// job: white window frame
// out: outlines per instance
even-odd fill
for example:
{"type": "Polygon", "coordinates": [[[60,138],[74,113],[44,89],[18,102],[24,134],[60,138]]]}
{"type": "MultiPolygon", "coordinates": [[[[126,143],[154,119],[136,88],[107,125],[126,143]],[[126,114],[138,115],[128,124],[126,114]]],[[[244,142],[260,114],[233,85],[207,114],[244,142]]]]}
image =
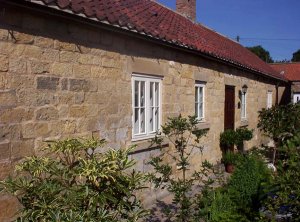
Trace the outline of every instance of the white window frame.
{"type": "Polygon", "coordinates": [[[272,108],[273,104],[273,95],[272,91],[268,91],[267,94],[267,109],[272,108]]]}
{"type": "Polygon", "coordinates": [[[201,122],[205,122],[205,92],[206,84],[204,83],[196,83],[195,86],[195,115],[197,115],[197,119],[201,121],[201,122]],[[199,94],[200,90],[198,89],[198,99],[196,102],[196,88],[203,88],[202,89],[203,94],[202,98],[202,100],[201,102],[200,99],[199,94]],[[199,104],[202,102],[202,116],[199,116],[200,112],[200,108],[199,104]],[[198,111],[196,114],[196,108],[198,111]],[[197,114],[198,113],[198,116],[197,114]]]}
{"type": "MultiPolygon", "coordinates": [[[[162,111],[162,77],[137,74],[132,74],[132,128],[132,141],[134,141],[152,138],[156,135],[157,130],[159,131],[161,127],[162,111]],[[135,133],[135,81],[140,81],[145,82],[145,132],[140,132],[136,134],[135,133]],[[159,89],[158,96],[158,106],[154,105],[154,107],[158,108],[158,126],[154,126],[154,130],[150,132],[150,83],[158,83],[158,91],[159,89]]],[[[139,120],[139,128],[140,126],[141,122],[139,120]]],[[[155,125],[155,123],[153,119],[153,124],[155,125]]],[[[153,104],[155,101],[154,99],[153,104]]]]}
{"type": "Polygon", "coordinates": [[[299,102],[300,100],[298,100],[300,95],[300,93],[298,92],[294,92],[293,95],[293,104],[295,104],[299,102]]]}
{"type": "Polygon", "coordinates": [[[246,93],[242,93],[241,96],[241,119],[243,120],[247,119],[247,91],[246,93]],[[243,115],[244,113],[244,117],[243,115]]]}

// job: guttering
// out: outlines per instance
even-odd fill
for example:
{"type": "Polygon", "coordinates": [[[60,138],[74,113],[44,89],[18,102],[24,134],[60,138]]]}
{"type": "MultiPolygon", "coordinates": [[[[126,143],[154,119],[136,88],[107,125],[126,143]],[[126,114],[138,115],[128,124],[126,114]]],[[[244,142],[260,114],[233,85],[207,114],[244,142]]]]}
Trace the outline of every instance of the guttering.
{"type": "Polygon", "coordinates": [[[288,82],[288,81],[275,76],[271,76],[270,74],[264,73],[246,66],[240,64],[230,60],[208,53],[193,49],[185,45],[174,44],[176,43],[174,42],[160,39],[154,36],[128,29],[127,27],[122,27],[118,25],[113,25],[108,22],[90,18],[87,17],[83,14],[75,14],[71,12],[61,10],[56,6],[50,6],[35,2],[33,3],[29,1],[16,1],[0,0],[5,2],[6,4],[19,7],[24,8],[35,11],[44,15],[45,14],[69,20],[97,28],[119,33],[125,35],[143,40],[146,40],[153,43],[163,45],[170,48],[189,53],[217,62],[224,64],[229,65],[238,69],[252,73],[257,74],[269,79],[275,79],[284,82],[288,82]]]}

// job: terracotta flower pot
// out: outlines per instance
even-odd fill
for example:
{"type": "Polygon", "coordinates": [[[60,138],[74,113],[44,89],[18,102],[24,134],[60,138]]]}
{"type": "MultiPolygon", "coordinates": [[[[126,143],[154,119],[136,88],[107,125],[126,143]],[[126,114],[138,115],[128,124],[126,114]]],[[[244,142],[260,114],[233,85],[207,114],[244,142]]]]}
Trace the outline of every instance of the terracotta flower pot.
{"type": "Polygon", "coordinates": [[[232,164],[225,164],[225,171],[228,173],[233,173],[234,171],[234,165],[232,164]]]}

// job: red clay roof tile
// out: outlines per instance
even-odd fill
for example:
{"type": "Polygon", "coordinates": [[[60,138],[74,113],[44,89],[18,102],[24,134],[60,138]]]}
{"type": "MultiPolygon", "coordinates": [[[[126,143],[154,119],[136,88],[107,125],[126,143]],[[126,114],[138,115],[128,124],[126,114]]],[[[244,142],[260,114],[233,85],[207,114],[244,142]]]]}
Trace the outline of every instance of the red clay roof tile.
{"type": "Polygon", "coordinates": [[[60,10],[77,14],[82,13],[88,18],[97,18],[100,22],[104,21],[114,25],[118,25],[122,28],[125,27],[130,30],[139,32],[141,34],[146,34],[159,39],[181,47],[186,47],[199,52],[247,69],[280,79],[285,79],[267,64],[251,52],[239,44],[215,32],[200,24],[195,23],[175,12],[151,0],[33,0],[22,0],[25,1],[38,2],[48,6],[56,4],[60,10]]]}
{"type": "Polygon", "coordinates": [[[288,80],[293,81],[300,81],[300,62],[296,62],[298,63],[278,63],[270,64],[272,68],[280,73],[285,76],[288,80]]]}

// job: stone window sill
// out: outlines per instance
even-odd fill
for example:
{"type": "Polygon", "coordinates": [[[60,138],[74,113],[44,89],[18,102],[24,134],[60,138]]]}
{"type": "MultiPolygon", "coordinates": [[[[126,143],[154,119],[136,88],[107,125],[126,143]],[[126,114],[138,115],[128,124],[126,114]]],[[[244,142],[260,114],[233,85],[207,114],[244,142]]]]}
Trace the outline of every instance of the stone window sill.
{"type": "MultiPolygon", "coordinates": [[[[132,152],[129,154],[133,154],[143,152],[149,151],[154,149],[158,149],[159,148],[156,144],[152,144],[152,143],[149,139],[147,140],[133,141],[131,145],[135,145],[136,147],[136,149],[132,152]]],[[[169,145],[169,144],[168,140],[164,138],[164,139],[161,145],[162,145],[162,148],[168,147],[169,145]]]]}
{"type": "Polygon", "coordinates": [[[241,127],[247,127],[249,124],[247,119],[243,119],[245,120],[241,120],[240,128],[241,127]]]}
{"type": "Polygon", "coordinates": [[[206,122],[201,122],[197,124],[198,129],[210,129],[210,123],[206,122]]]}

